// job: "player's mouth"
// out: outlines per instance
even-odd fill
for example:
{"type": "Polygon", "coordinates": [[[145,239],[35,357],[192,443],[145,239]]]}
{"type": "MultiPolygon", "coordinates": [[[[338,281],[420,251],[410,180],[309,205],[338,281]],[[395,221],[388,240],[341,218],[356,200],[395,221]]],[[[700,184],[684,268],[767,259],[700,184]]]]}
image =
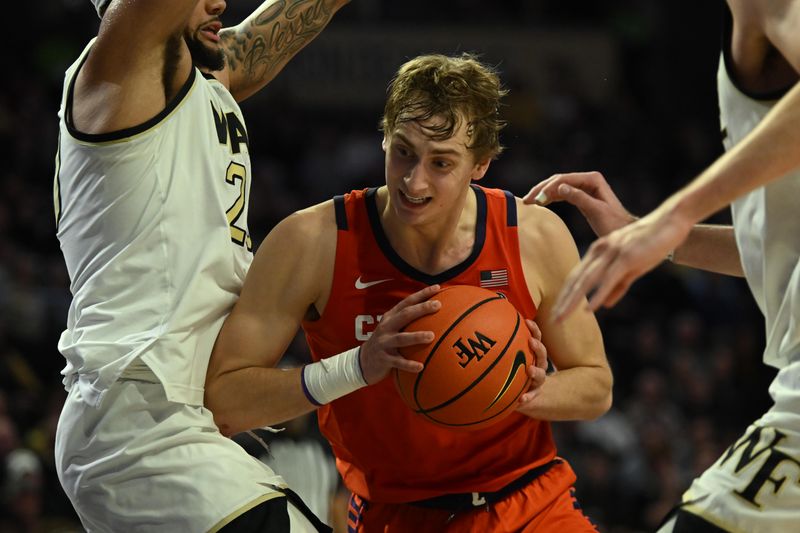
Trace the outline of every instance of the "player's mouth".
{"type": "Polygon", "coordinates": [[[222,23],[218,21],[214,21],[202,27],[200,31],[206,38],[213,42],[217,43],[220,39],[218,34],[222,27],[222,23]]]}
{"type": "Polygon", "coordinates": [[[420,197],[412,196],[408,194],[401,190],[399,195],[402,202],[405,205],[412,208],[417,208],[426,204],[430,202],[433,198],[425,196],[420,197]]]}

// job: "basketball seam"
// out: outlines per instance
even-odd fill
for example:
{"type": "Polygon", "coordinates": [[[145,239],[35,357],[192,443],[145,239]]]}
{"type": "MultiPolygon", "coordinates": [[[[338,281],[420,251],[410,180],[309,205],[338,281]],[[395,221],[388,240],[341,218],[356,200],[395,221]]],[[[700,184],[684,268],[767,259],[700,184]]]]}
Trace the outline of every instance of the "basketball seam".
{"type": "Polygon", "coordinates": [[[427,409],[422,409],[415,397],[415,402],[420,408],[416,412],[438,423],[456,426],[471,425],[483,422],[501,414],[505,409],[488,418],[467,424],[455,424],[443,422],[428,414],[434,411],[439,410],[451,404],[459,399],[475,387],[500,361],[505,355],[513,341],[519,329],[520,321],[520,316],[517,312],[515,327],[507,343],[501,352],[491,365],[467,387],[451,398],[440,404],[427,409]]]}
{"type": "MultiPolygon", "coordinates": [[[[424,364],[426,366],[438,348],[450,332],[463,320],[476,309],[489,302],[501,299],[498,295],[497,297],[488,298],[475,304],[463,312],[441,335],[426,357],[424,364]]],[[[418,408],[416,412],[422,413],[423,411],[420,403],[417,398],[418,394],[417,393],[420,382],[424,374],[424,367],[423,371],[418,374],[414,382],[412,398],[418,408]]]]}

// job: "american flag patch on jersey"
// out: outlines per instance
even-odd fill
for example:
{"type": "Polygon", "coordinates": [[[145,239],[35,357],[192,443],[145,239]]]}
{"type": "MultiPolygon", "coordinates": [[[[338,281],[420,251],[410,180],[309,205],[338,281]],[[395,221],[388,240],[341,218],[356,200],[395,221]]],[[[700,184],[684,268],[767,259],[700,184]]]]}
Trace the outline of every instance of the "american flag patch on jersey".
{"type": "Polygon", "coordinates": [[[500,269],[498,270],[488,270],[480,272],[480,286],[486,288],[490,288],[508,286],[508,273],[507,269],[500,269]]]}

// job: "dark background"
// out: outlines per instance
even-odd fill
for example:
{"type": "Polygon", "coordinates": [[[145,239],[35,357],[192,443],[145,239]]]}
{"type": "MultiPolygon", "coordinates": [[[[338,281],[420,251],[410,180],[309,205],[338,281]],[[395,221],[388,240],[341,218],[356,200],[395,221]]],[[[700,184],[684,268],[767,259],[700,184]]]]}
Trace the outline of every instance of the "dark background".
{"type": "MultiPolygon", "coordinates": [[[[511,123],[502,137],[508,151],[494,163],[482,184],[508,189],[519,196],[552,173],[576,170],[602,170],[629,210],[643,215],[721,154],[715,87],[722,4],[717,2],[626,0],[612,2],[508,0],[503,2],[406,0],[402,2],[356,0],[266,89],[243,104],[255,175],[250,206],[250,226],[256,244],[284,215],[353,188],[379,184],[384,180],[378,126],[386,82],[401,62],[421,52],[477,52],[498,68],[511,93],[501,114],[511,123]]],[[[765,388],[773,372],[760,364],[764,325],[743,281],[664,265],[639,282],[616,308],[598,313],[615,377],[614,408],[598,422],[555,424],[560,451],[576,468],[579,501],[603,532],[651,531],[688,485],[749,423],[771,404],[765,388]]],[[[54,233],[52,193],[58,110],[63,72],[97,30],[98,18],[86,0],[46,0],[14,4],[13,16],[24,34],[6,45],[4,78],[0,95],[0,255],[0,531],[72,531],[78,523],[55,478],[52,453],[54,431],[64,394],[59,373],[65,363],[55,347],[70,303],[69,283],[54,233]]],[[[554,207],[569,225],[582,251],[594,237],[580,215],[569,207],[554,207]]],[[[235,24],[258,4],[252,1],[232,0],[222,22],[235,24]]],[[[292,347],[294,359],[307,357],[300,341],[292,347]]],[[[725,211],[713,220],[729,220],[725,211]]]]}

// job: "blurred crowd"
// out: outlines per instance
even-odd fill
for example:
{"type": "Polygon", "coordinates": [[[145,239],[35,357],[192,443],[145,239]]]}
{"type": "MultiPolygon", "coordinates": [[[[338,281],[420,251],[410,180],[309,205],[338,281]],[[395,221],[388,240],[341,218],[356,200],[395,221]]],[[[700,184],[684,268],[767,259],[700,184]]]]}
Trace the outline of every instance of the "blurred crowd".
{"type": "MultiPolygon", "coordinates": [[[[719,6],[713,2],[620,1],[612,3],[565,1],[447,2],[354,0],[326,30],[339,39],[349,30],[400,31],[409,24],[433,35],[466,28],[479,32],[528,31],[566,42],[582,32],[601,36],[610,46],[615,73],[601,89],[585,79],[580,62],[538,56],[539,73],[504,77],[511,92],[502,114],[510,123],[502,137],[508,149],[492,166],[482,184],[508,189],[519,196],[552,173],[576,170],[602,170],[628,209],[643,214],[721,153],[714,84],[719,42],[719,6]]],[[[555,429],[560,453],[572,462],[578,474],[577,495],[588,515],[606,532],[651,531],[675,503],[692,478],[710,464],[770,403],[766,390],[772,372],[761,364],[763,322],[742,280],[704,274],[667,264],[639,282],[616,308],[598,312],[615,379],[614,406],[607,415],[592,423],[558,423],[555,429]]],[[[65,394],[60,382],[63,360],[56,347],[70,301],[69,282],[54,232],[52,181],[57,133],[57,116],[63,71],[97,29],[98,20],[86,0],[45,0],[16,6],[27,33],[5,56],[7,74],[0,93],[0,247],[0,532],[78,531],[80,526],[55,477],[52,450],[57,419],[65,394]]],[[[340,98],[338,102],[306,101],[287,82],[244,103],[254,172],[249,227],[258,243],[276,222],[295,210],[348,190],[382,183],[383,161],[377,125],[382,108],[340,98]]],[[[261,434],[274,444],[277,470],[281,469],[279,449],[305,450],[287,459],[287,470],[308,460],[320,465],[320,486],[335,494],[336,477],[329,475],[329,453],[314,424],[306,420],[280,435],[261,434]]],[[[556,206],[584,250],[594,236],[580,215],[568,207],[556,206]]],[[[306,83],[305,92],[325,92],[325,85],[302,79],[309,65],[289,65],[284,79],[306,83]]],[[[256,2],[235,0],[222,21],[237,22],[256,2]]],[[[302,362],[309,356],[301,337],[290,348],[292,360],[302,362]]],[[[239,439],[254,455],[264,451],[249,438],[239,439]]],[[[309,57],[325,48],[324,36],[308,48],[309,57]]],[[[463,41],[449,49],[423,51],[455,52],[470,48],[463,41]]],[[[382,67],[390,74],[402,58],[382,67]]],[[[575,56],[590,58],[592,50],[578,50],[575,56]]],[[[519,61],[536,52],[520,49],[519,61]]],[[[494,58],[502,75],[505,58],[494,58]]],[[[725,221],[728,213],[720,213],[714,220],[725,221]]]]}

